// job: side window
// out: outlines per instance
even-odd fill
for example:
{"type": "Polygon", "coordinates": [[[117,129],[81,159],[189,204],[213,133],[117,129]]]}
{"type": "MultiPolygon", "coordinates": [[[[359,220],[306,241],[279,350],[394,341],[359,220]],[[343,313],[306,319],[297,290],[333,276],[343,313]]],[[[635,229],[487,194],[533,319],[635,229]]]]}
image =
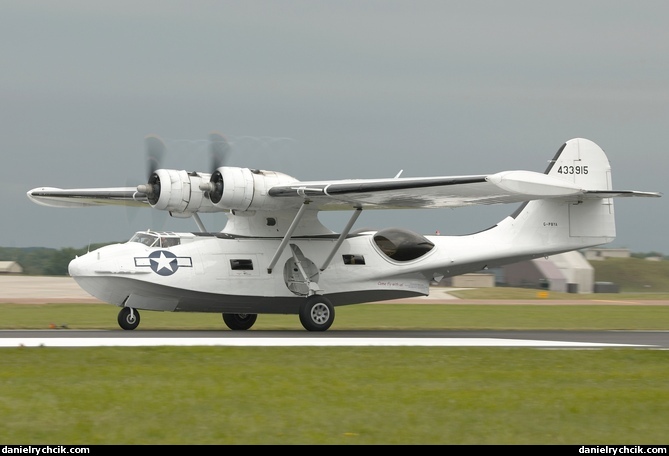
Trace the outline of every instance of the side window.
{"type": "Polygon", "coordinates": [[[253,270],[253,265],[252,260],[248,259],[231,259],[230,261],[230,265],[232,270],[253,270]]]}
{"type": "Polygon", "coordinates": [[[364,256],[360,255],[350,254],[344,254],[342,256],[344,264],[351,265],[364,265],[365,261],[364,256]]]}
{"type": "Polygon", "coordinates": [[[396,261],[409,261],[417,259],[428,253],[435,245],[422,235],[408,230],[397,228],[389,228],[377,232],[374,236],[374,241],[379,249],[388,257],[396,261]]]}

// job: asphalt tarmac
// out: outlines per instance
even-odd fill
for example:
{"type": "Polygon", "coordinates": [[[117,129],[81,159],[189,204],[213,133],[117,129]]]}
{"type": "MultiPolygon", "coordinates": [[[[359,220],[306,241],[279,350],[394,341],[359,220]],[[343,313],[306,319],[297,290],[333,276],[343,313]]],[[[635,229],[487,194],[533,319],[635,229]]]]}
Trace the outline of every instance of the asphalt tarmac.
{"type": "MultiPolygon", "coordinates": [[[[180,346],[206,345],[227,346],[430,346],[443,347],[466,346],[489,347],[529,347],[559,349],[637,348],[644,349],[669,349],[669,331],[499,331],[495,330],[475,331],[441,330],[415,331],[388,331],[382,330],[340,331],[333,329],[325,332],[293,331],[194,331],[190,330],[158,331],[88,330],[51,329],[47,330],[0,330],[0,347],[20,347],[143,346],[169,345],[180,346]]],[[[0,302],[35,304],[56,303],[103,303],[81,290],[73,279],[67,277],[0,276],[0,302]]],[[[412,298],[410,302],[421,302],[437,304],[491,304],[488,300],[460,300],[448,294],[449,289],[434,287],[428,297],[412,298]]],[[[538,300],[531,302],[542,305],[576,305],[580,303],[611,305],[611,301],[560,301],[538,300]]],[[[668,301],[615,301],[621,305],[669,305],[668,301]]],[[[531,303],[524,300],[523,304],[531,303]]]]}

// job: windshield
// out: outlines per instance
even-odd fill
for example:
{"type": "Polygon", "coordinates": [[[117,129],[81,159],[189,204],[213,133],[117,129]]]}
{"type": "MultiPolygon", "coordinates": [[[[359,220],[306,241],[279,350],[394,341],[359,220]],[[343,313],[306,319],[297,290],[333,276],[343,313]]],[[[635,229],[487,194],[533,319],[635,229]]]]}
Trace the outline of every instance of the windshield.
{"type": "Polygon", "coordinates": [[[181,244],[180,243],[180,237],[172,233],[141,232],[136,232],[128,242],[136,242],[141,243],[149,247],[169,247],[181,244]]]}
{"type": "Polygon", "coordinates": [[[142,232],[136,232],[128,242],[138,242],[150,247],[155,245],[159,239],[159,236],[150,233],[142,232]]]}

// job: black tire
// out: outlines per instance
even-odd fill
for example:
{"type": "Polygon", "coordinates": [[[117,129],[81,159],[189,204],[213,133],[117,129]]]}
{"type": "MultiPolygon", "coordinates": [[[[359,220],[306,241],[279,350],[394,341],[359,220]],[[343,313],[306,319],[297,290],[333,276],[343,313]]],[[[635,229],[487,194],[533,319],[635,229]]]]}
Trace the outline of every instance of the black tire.
{"type": "Polygon", "coordinates": [[[335,315],[334,308],[330,301],[325,297],[318,295],[310,296],[301,307],[299,313],[300,321],[305,329],[311,331],[325,331],[330,328],[334,320],[335,315]]]}
{"type": "Polygon", "coordinates": [[[248,330],[253,326],[257,319],[257,314],[241,314],[223,313],[222,316],[225,323],[231,330],[248,330]]]}
{"type": "Polygon", "coordinates": [[[122,329],[127,330],[134,330],[139,325],[140,321],[140,314],[136,309],[132,309],[127,307],[123,307],[120,311],[118,315],[118,323],[122,329]]]}

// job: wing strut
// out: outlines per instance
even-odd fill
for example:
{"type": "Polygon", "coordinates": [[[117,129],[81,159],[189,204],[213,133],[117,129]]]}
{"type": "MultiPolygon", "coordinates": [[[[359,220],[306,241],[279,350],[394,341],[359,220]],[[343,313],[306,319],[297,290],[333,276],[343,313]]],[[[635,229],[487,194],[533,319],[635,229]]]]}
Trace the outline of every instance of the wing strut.
{"type": "Polygon", "coordinates": [[[281,242],[270,263],[267,269],[268,274],[272,273],[273,268],[278,260],[283,251],[290,240],[293,233],[297,227],[304,213],[309,202],[308,200],[305,200],[300,208],[297,213],[294,219],[281,242]]]}
{"type": "Polygon", "coordinates": [[[202,233],[206,233],[206,229],[199,216],[195,211],[192,215],[196,224],[202,233]]]}
{"type": "Polygon", "coordinates": [[[352,227],[362,212],[362,208],[357,208],[352,215],[343,231],[341,233],[335,245],[320,269],[320,271],[324,271],[329,265],[332,259],[346,237],[349,233],[352,227]]]}

